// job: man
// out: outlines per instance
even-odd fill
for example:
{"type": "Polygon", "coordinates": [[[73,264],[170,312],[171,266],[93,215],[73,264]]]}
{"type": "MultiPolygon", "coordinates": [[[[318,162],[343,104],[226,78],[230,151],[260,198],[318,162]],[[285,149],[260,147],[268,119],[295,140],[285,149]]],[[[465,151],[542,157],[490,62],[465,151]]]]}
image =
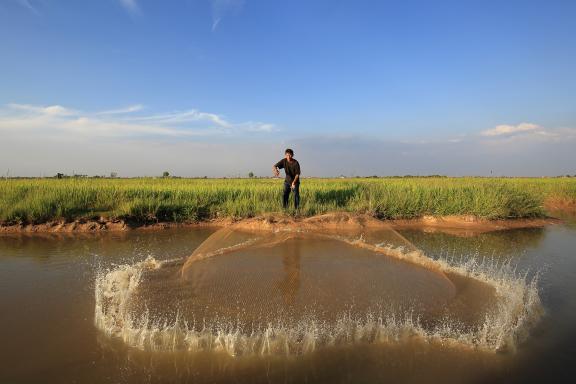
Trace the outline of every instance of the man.
{"type": "Polygon", "coordinates": [[[294,154],[293,150],[289,148],[285,150],[285,157],[273,166],[273,173],[275,176],[279,176],[279,169],[285,169],[285,177],[283,197],[283,206],[286,210],[288,206],[290,190],[294,192],[294,205],[297,210],[299,203],[300,167],[298,161],[293,158],[294,154]]]}

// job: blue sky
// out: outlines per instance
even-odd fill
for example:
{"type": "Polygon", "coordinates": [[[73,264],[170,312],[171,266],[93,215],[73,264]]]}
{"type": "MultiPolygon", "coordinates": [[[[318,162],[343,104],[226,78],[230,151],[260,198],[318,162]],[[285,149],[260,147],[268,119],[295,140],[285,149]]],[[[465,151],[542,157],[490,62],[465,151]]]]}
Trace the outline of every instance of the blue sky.
{"type": "Polygon", "coordinates": [[[293,146],[309,175],[436,173],[529,175],[575,173],[576,158],[569,144],[576,144],[576,1],[335,1],[211,0],[0,0],[0,132],[3,136],[0,151],[0,173],[28,175],[52,174],[58,171],[105,174],[115,170],[125,176],[155,174],[166,168],[183,176],[241,176],[251,170],[264,175],[286,146],[293,146]],[[13,158],[24,150],[29,152],[29,159],[13,158]]]}

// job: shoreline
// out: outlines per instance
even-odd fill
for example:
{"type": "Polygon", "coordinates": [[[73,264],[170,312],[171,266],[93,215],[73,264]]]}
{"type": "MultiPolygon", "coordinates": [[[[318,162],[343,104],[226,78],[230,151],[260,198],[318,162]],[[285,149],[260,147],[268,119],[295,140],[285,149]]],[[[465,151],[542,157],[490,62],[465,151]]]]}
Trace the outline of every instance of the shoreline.
{"type": "MultiPolygon", "coordinates": [[[[136,231],[157,231],[178,228],[205,228],[209,227],[220,228],[243,222],[258,221],[275,222],[279,224],[288,223],[297,225],[305,220],[313,218],[322,218],[325,214],[309,217],[297,218],[281,215],[266,215],[253,218],[235,219],[229,218],[192,222],[159,222],[150,224],[117,220],[77,220],[69,222],[59,221],[54,221],[38,224],[0,224],[0,234],[47,234],[52,233],[61,234],[112,233],[136,231]]],[[[460,216],[425,216],[413,219],[399,219],[379,220],[383,223],[389,225],[394,229],[407,229],[422,230],[428,232],[441,232],[461,236],[471,236],[482,233],[511,229],[530,228],[540,228],[550,225],[560,224],[564,222],[561,218],[549,217],[490,220],[468,215],[460,216]]],[[[334,213],[329,215],[344,215],[348,217],[366,216],[359,214],[350,214],[334,213]]]]}

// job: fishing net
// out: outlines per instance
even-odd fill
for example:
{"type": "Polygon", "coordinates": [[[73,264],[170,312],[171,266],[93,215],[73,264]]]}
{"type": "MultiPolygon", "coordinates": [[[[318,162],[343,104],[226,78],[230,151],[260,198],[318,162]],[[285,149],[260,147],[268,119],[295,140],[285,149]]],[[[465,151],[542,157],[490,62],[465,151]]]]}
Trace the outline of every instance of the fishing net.
{"type": "MultiPolygon", "coordinates": [[[[448,337],[466,345],[501,345],[505,336],[486,329],[496,322],[518,321],[518,305],[540,303],[519,280],[472,278],[469,271],[430,259],[390,226],[372,218],[341,215],[317,217],[300,221],[265,219],[246,220],[219,230],[210,236],[186,259],[160,263],[150,260],[114,271],[100,278],[97,284],[97,324],[111,333],[122,336],[129,344],[154,349],[224,350],[231,354],[258,353],[300,353],[313,350],[318,346],[397,339],[409,335],[421,337],[448,337]],[[499,290],[515,281],[517,292],[509,297],[499,295],[499,290]]],[[[507,328],[511,332],[512,324],[500,325],[507,328]]]]}

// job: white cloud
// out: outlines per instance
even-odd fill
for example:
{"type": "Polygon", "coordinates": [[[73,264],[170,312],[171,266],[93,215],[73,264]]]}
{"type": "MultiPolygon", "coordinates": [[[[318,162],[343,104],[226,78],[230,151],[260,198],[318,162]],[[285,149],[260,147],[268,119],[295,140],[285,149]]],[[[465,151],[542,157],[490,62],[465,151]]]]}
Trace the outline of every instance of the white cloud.
{"type": "Polygon", "coordinates": [[[521,123],[517,125],[499,125],[491,129],[480,132],[480,135],[487,138],[481,142],[490,145],[496,145],[507,146],[513,143],[532,142],[536,143],[568,141],[576,138],[576,128],[560,127],[550,128],[531,123],[521,123]]]}
{"type": "Polygon", "coordinates": [[[54,140],[78,140],[102,137],[107,138],[144,138],[150,136],[165,138],[180,138],[229,134],[240,134],[250,132],[269,132],[276,129],[273,124],[250,121],[246,122],[236,123],[229,121],[217,114],[204,112],[193,109],[184,111],[151,115],[137,114],[144,108],[140,105],[134,105],[124,108],[88,113],[67,108],[59,105],[47,106],[38,106],[26,104],[7,104],[4,108],[0,108],[0,133],[4,135],[10,134],[16,137],[26,137],[35,139],[44,138],[50,138],[54,140]]]}
{"type": "Polygon", "coordinates": [[[530,123],[521,123],[517,125],[499,125],[491,129],[485,130],[481,132],[481,135],[486,136],[494,136],[513,135],[523,133],[540,133],[544,131],[539,125],[530,123]]]}
{"type": "Polygon", "coordinates": [[[59,105],[46,106],[38,106],[23,104],[9,103],[11,104],[7,104],[7,107],[13,110],[25,111],[26,112],[44,115],[56,116],[60,115],[61,116],[71,115],[75,113],[74,111],[63,107],[59,105]]]}

